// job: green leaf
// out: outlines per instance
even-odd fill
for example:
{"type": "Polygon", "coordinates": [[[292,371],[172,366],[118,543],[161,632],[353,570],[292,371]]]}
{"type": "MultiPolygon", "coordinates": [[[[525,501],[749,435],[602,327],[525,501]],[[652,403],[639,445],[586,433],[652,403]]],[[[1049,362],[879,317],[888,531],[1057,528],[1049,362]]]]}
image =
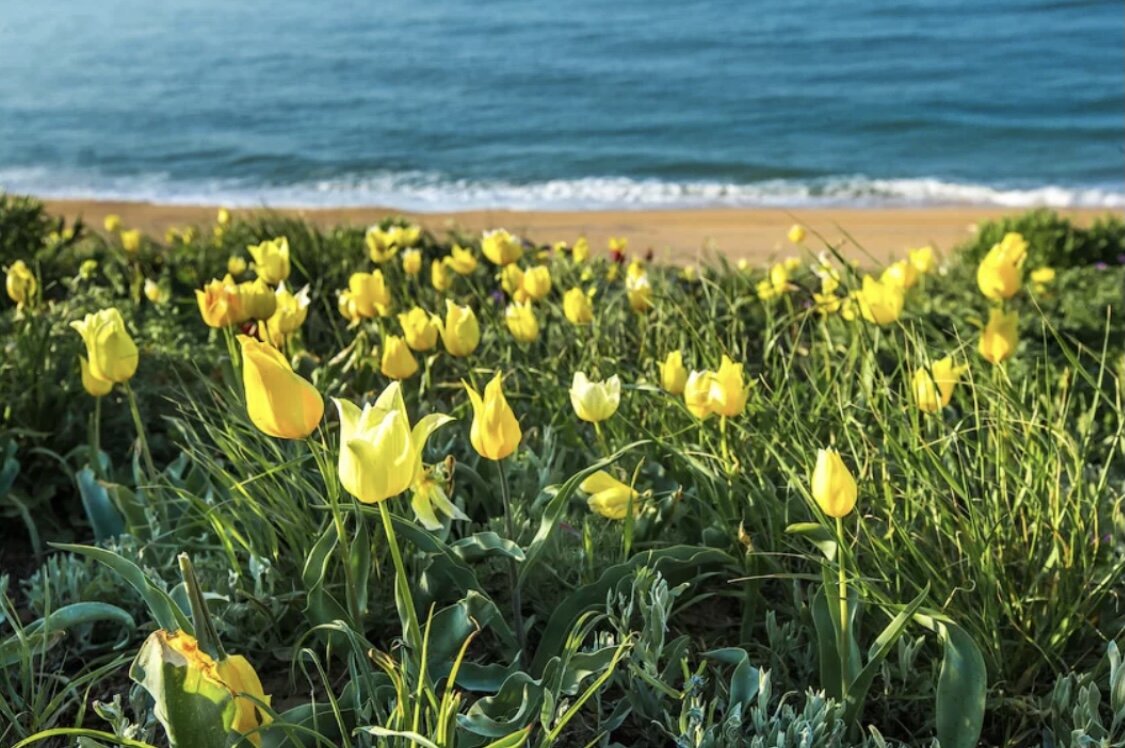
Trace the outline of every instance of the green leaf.
{"type": "Polygon", "coordinates": [[[798,535],[808,540],[822,552],[826,559],[830,562],[834,561],[837,551],[837,540],[835,534],[828,528],[821,524],[812,522],[790,524],[785,530],[786,534],[798,535]]]}
{"type": "Polygon", "coordinates": [[[168,631],[182,630],[194,634],[194,629],[185,611],[175,604],[167,592],[151,582],[146,574],[140,567],[116,553],[105,549],[84,545],[52,543],[52,547],[91,558],[110,568],[141,595],[158,626],[168,631]]]}
{"type": "Polygon", "coordinates": [[[105,487],[99,482],[93,470],[86,465],[75,476],[84,509],[93,529],[95,540],[100,543],[120,535],[125,530],[123,518],[112,501],[105,487]]]}
{"type": "Polygon", "coordinates": [[[899,612],[883,630],[869,649],[868,660],[859,673],[850,683],[848,697],[843,718],[845,723],[853,725],[860,717],[867,693],[876,674],[895,643],[905,630],[906,626],[929,594],[928,584],[915,599],[899,612]]]}
{"type": "Polygon", "coordinates": [[[522,548],[513,541],[501,537],[495,532],[488,531],[477,533],[454,542],[448,547],[465,562],[477,562],[489,556],[496,555],[514,559],[519,562],[523,562],[526,556],[522,548]]]}
{"type": "Polygon", "coordinates": [[[111,622],[124,629],[119,641],[119,647],[127,643],[135,625],[134,619],[128,612],[111,604],[96,602],[83,602],[64,606],[29,624],[17,633],[0,642],[0,668],[11,666],[29,655],[39,656],[63,639],[68,631],[78,626],[98,622],[111,622]]]}
{"type": "Polygon", "coordinates": [[[937,737],[943,748],[971,748],[978,744],[985,713],[987,681],[987,673],[984,661],[979,649],[967,633],[951,621],[933,616],[917,614],[915,620],[936,632],[943,646],[943,658],[938,680],[936,698],[936,719],[937,737]]]}
{"type": "Polygon", "coordinates": [[[760,671],[750,663],[748,653],[743,648],[722,648],[702,653],[704,657],[728,664],[735,664],[735,670],[732,675],[729,692],[728,711],[732,712],[737,708],[745,710],[757,695],[760,683],[760,671]]]}

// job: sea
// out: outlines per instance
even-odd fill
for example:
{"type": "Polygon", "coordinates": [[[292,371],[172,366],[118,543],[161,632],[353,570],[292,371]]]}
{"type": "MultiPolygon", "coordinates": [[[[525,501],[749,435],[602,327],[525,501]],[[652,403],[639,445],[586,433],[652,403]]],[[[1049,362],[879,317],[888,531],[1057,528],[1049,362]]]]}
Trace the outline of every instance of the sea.
{"type": "Polygon", "coordinates": [[[723,206],[878,206],[963,204],[1125,207],[1125,5],[1115,0],[276,0],[3,0],[0,4],[0,189],[49,197],[127,199],[240,206],[377,205],[424,211],[467,209],[639,209],[723,206]]]}

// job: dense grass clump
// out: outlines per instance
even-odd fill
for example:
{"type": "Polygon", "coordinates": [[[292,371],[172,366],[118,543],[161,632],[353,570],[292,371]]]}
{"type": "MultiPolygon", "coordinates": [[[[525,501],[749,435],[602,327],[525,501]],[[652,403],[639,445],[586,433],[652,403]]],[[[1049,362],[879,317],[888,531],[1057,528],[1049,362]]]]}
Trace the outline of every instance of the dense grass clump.
{"type": "Polygon", "coordinates": [[[1121,378],[1125,371],[1125,332],[1121,320],[1125,232],[1114,218],[1084,230],[1043,212],[982,226],[974,242],[941,258],[921,252],[873,277],[794,233],[793,257],[753,270],[716,260],[691,269],[646,265],[619,243],[612,254],[456,233],[437,237],[390,218],[375,231],[329,230],[266,214],[148,237],[60,224],[29,199],[0,198],[0,262],[18,282],[0,321],[0,513],[5,519],[0,619],[0,744],[167,745],[178,724],[217,742],[178,745],[820,745],[1113,745],[1125,740],[1125,673],[1120,664],[1125,478],[1121,378]],[[409,424],[446,414],[420,452],[424,467],[393,462],[394,445],[372,435],[375,456],[360,462],[384,483],[411,473],[410,487],[374,504],[358,502],[339,454],[352,448],[332,399],[387,404],[398,386],[409,424]],[[286,293],[307,287],[308,309],[292,331],[270,334],[276,319],[205,326],[195,291],[231,272],[230,285],[270,276],[260,243],[287,240],[286,293]],[[94,355],[70,323],[115,307],[140,359],[135,373],[95,398],[80,375],[79,356],[94,355]],[[484,394],[497,372],[520,435],[501,460],[489,459],[467,388],[484,394]],[[443,320],[434,346],[386,362],[414,306],[443,320]],[[302,380],[323,397],[324,415],[287,439],[265,434],[258,409],[263,390],[282,429],[300,429],[302,380]],[[620,379],[620,405],[586,400],[578,412],[612,412],[596,424],[578,417],[572,383],[579,371],[595,383],[620,379]],[[242,334],[274,344],[284,374],[249,386],[242,334]],[[1004,290],[984,297],[977,268],[994,247],[1019,247],[1027,256],[995,271],[1004,290]],[[459,357],[447,301],[473,310],[480,343],[459,357]],[[1017,314],[1015,348],[988,323],[1000,312],[1017,314]],[[380,272],[378,303],[363,310],[369,291],[352,274],[380,272]],[[831,448],[845,471],[812,479],[831,448]],[[262,683],[229,674],[237,654],[262,683]],[[168,673],[200,672],[193,692],[168,673]]]}

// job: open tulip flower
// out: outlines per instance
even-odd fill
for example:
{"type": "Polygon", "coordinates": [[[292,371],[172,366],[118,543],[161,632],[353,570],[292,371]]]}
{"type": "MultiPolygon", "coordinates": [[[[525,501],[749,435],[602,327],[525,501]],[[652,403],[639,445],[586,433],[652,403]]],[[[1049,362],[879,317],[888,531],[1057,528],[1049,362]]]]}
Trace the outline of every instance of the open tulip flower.
{"type": "Polygon", "coordinates": [[[590,381],[584,372],[579,371],[574,374],[569,393],[572,405],[579,418],[587,422],[598,423],[611,417],[619,407],[621,391],[621,383],[617,374],[602,382],[590,381]]]}
{"type": "Polygon", "coordinates": [[[631,501],[634,514],[639,513],[639,493],[627,484],[621,482],[605,471],[597,471],[581,482],[579,489],[588,494],[587,503],[591,510],[607,519],[620,520],[626,519],[631,501]]]}
{"type": "Polygon", "coordinates": [[[904,290],[902,286],[879,281],[868,275],[863,278],[861,289],[857,295],[860,311],[866,321],[882,326],[891,324],[898,320],[904,307],[904,290]]]}
{"type": "Polygon", "coordinates": [[[930,368],[923,367],[916,370],[911,381],[916,404],[921,411],[935,413],[950,403],[957,383],[962,375],[968,370],[968,366],[954,366],[952,357],[948,356],[934,362],[930,368]]]}
{"type": "Polygon", "coordinates": [[[444,414],[428,414],[411,427],[399,383],[394,381],[379,396],[373,404],[368,404],[362,409],[347,400],[334,399],[340,418],[340,443],[338,469],[341,486],[362,503],[374,504],[398,495],[425,478],[422,456],[426,442],[435,430],[454,419],[444,414]]]}
{"type": "Polygon", "coordinates": [[[78,332],[85,343],[90,376],[100,380],[116,383],[126,382],[135,374],[139,360],[139,354],[136,346],[125,327],[124,321],[119,311],[112,307],[92,314],[87,314],[83,320],[72,322],[70,326],[78,332]]]}
{"type": "Polygon", "coordinates": [[[463,276],[467,276],[472,274],[476,270],[478,263],[477,259],[472,250],[455,244],[452,247],[447,260],[448,266],[457,274],[463,276]]]}
{"type": "Polygon", "coordinates": [[[733,417],[742,413],[747,402],[750,386],[744,383],[743,370],[743,364],[736,364],[727,356],[723,354],[720,367],[711,378],[710,398],[712,411],[724,417],[733,417]]]}
{"type": "Polygon", "coordinates": [[[309,294],[309,289],[307,285],[295,294],[291,293],[282,281],[275,293],[276,305],[274,313],[266,321],[265,328],[268,342],[279,345],[296,332],[304,323],[307,318],[310,303],[309,294]]]}
{"type": "Polygon", "coordinates": [[[482,235],[481,244],[482,253],[494,264],[502,266],[510,264],[520,259],[523,253],[522,243],[519,239],[503,229],[496,229],[491,231],[487,231],[482,235]]]}
{"type": "Polygon", "coordinates": [[[449,264],[447,259],[434,259],[431,264],[431,284],[436,291],[443,293],[451,288],[453,283],[453,276],[449,271],[449,264]]]}
{"type": "Polygon", "coordinates": [[[274,239],[264,241],[256,245],[250,245],[247,249],[253,259],[255,271],[262,280],[271,285],[275,285],[287,279],[290,273],[290,249],[286,236],[274,239]]]}
{"type": "Polygon", "coordinates": [[[221,328],[240,324],[250,318],[243,306],[243,302],[238,285],[229,273],[221,280],[215,279],[207,283],[202,290],[195,291],[197,301],[201,316],[206,325],[215,328],[221,328]]]}
{"type": "Polygon", "coordinates": [[[517,420],[503,393],[501,372],[497,373],[484,389],[483,397],[467,383],[463,383],[470,398],[474,414],[470,432],[470,441],[475,450],[483,457],[493,460],[501,460],[511,454],[518,448],[522,433],[517,420]]]}
{"type": "Polygon", "coordinates": [[[245,335],[238,335],[243,355],[242,371],[248,414],[253,424],[264,433],[277,438],[298,439],[307,437],[317,426],[322,418],[324,407],[322,396],[313,385],[293,371],[288,361],[282,353],[272,346],[245,335]]]}
{"type": "Polygon", "coordinates": [[[987,298],[994,301],[1001,301],[1013,297],[1020,289],[1022,284],[1021,275],[1023,263],[1026,259],[1028,246],[1026,241],[1019,233],[1011,232],[1003,237],[1002,241],[993,246],[978,266],[977,277],[978,287],[987,298]]]}

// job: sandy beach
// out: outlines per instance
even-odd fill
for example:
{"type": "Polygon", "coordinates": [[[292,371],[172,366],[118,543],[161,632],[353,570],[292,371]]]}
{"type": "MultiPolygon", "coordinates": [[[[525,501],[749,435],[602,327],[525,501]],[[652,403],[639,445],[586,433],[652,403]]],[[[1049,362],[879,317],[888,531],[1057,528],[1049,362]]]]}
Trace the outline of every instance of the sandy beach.
{"type": "MultiPolygon", "coordinates": [[[[817,236],[839,247],[843,253],[859,260],[883,261],[913,247],[929,244],[944,252],[970,236],[978,222],[1020,212],[1019,208],[985,207],[881,208],[746,208],[626,211],[526,211],[494,210],[430,213],[416,213],[376,207],[355,208],[269,208],[273,212],[305,218],[321,226],[342,225],[366,226],[388,215],[404,215],[438,234],[456,226],[473,232],[501,226],[540,242],[571,241],[584,234],[595,249],[605,247],[609,236],[628,236],[631,251],[642,252],[651,248],[658,259],[687,263],[719,251],[729,257],[760,261],[793,251],[784,236],[794,222],[808,227],[810,248],[822,245],[817,236]]],[[[219,205],[204,206],[85,200],[47,200],[48,210],[71,220],[79,217],[99,231],[106,214],[118,214],[126,226],[138,228],[155,236],[162,236],[167,228],[213,223],[219,205]]],[[[1104,209],[1070,209],[1058,211],[1085,224],[1108,211],[1104,209]]],[[[233,210],[234,215],[247,215],[267,208],[233,210]]]]}

